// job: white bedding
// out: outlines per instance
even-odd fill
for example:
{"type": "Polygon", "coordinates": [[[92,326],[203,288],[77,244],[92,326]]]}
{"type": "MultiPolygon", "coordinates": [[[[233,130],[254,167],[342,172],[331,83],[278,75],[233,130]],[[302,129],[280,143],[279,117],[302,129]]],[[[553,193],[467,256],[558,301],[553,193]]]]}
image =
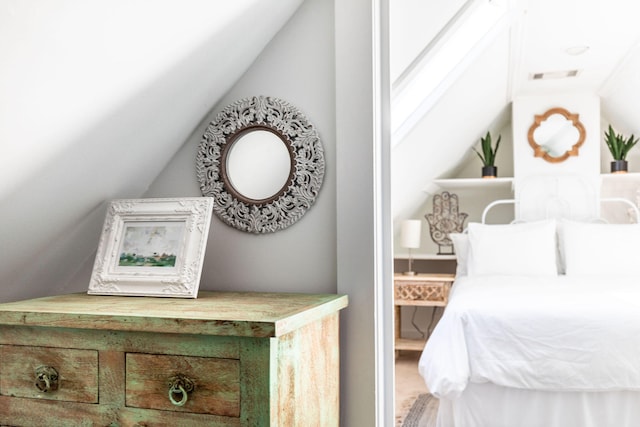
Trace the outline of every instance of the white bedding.
{"type": "Polygon", "coordinates": [[[440,399],[436,427],[637,427],[640,419],[640,392],[634,391],[588,392],[538,391],[501,387],[489,383],[479,384],[471,383],[459,398],[451,400],[444,398],[440,399]]]}
{"type": "Polygon", "coordinates": [[[503,276],[461,277],[456,280],[445,312],[430,338],[421,356],[419,369],[430,391],[436,396],[451,399],[458,397],[470,383],[492,383],[503,387],[553,391],[599,391],[640,390],[640,279],[631,277],[525,277],[503,276]]]}

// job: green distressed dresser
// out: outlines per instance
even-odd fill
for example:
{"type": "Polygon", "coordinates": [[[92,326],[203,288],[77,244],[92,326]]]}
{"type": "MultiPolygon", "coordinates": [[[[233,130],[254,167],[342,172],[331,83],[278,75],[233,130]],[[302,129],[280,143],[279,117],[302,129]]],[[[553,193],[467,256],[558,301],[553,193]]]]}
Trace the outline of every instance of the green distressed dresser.
{"type": "Polygon", "coordinates": [[[106,296],[71,294],[0,304],[0,425],[25,426],[308,426],[339,426],[339,311],[347,305],[347,296],[302,294],[201,292],[197,299],[106,296]]]}

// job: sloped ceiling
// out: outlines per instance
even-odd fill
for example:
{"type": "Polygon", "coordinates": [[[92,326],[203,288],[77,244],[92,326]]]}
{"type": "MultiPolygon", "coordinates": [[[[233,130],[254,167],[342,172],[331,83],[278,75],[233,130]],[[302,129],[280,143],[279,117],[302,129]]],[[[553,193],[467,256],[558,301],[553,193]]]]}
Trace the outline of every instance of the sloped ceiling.
{"type": "Polygon", "coordinates": [[[67,265],[80,264],[94,254],[104,213],[105,201],[115,198],[141,196],[199,123],[244,72],[299,6],[303,0],[235,0],[231,2],[214,2],[207,0],[132,0],[124,1],[102,0],[5,0],[0,3],[0,239],[3,261],[0,265],[0,280],[5,300],[31,296],[35,292],[55,293],[74,274],[67,265]],[[94,240],[76,238],[91,232],[97,233],[94,240]]]}
{"type": "MultiPolygon", "coordinates": [[[[625,133],[640,134],[640,106],[636,95],[640,87],[640,27],[636,23],[640,4],[629,0],[615,0],[608,2],[581,2],[573,0],[510,0],[505,3],[508,8],[508,23],[487,42],[480,39],[472,52],[476,59],[464,64],[464,70],[456,70],[460,75],[444,92],[433,105],[400,140],[394,141],[392,183],[394,217],[396,221],[409,217],[422,217],[416,210],[428,197],[424,190],[433,179],[446,175],[468,158],[469,150],[487,130],[499,132],[509,123],[511,101],[517,97],[575,91],[593,93],[601,97],[603,120],[625,133]],[[532,74],[561,72],[567,70],[578,70],[576,77],[533,80],[532,74]]],[[[392,49],[402,49],[402,54],[390,55],[404,65],[410,63],[406,56],[419,53],[419,48],[401,39],[409,34],[419,32],[421,26],[441,28],[447,21],[429,7],[445,10],[436,2],[424,2],[418,5],[407,2],[391,2],[391,15],[413,17],[405,22],[391,20],[392,49]],[[412,11],[393,9],[413,6],[412,11]],[[422,21],[414,15],[421,15],[422,21]]],[[[473,6],[489,0],[456,2],[459,8],[473,6]]]]}
{"type": "MultiPolygon", "coordinates": [[[[507,53],[509,48],[508,39],[502,38],[483,53],[477,60],[449,89],[447,93],[393,150],[392,165],[392,183],[393,187],[392,200],[395,216],[409,216],[423,204],[428,195],[424,191],[430,181],[447,173],[461,160],[465,158],[471,146],[479,135],[498,118],[509,101],[507,94],[507,53]]],[[[499,129],[505,123],[497,123],[493,125],[499,129]]]]}

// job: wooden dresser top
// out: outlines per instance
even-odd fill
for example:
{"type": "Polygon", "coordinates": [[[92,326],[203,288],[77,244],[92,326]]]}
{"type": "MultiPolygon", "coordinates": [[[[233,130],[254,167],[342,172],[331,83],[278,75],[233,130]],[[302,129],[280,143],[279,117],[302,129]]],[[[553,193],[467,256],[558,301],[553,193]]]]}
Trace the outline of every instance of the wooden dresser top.
{"type": "Polygon", "coordinates": [[[80,293],[47,297],[0,304],[0,324],[32,326],[114,330],[255,337],[277,337],[346,307],[349,299],[345,295],[323,294],[212,292],[200,291],[197,299],[189,299],[125,296],[103,296],[80,293]]]}

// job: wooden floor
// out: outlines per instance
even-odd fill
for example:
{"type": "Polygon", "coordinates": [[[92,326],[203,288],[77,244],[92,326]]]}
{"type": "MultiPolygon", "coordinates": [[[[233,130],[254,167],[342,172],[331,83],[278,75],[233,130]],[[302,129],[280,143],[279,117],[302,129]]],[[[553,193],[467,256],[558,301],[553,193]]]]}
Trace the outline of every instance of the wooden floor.
{"type": "Polygon", "coordinates": [[[395,390],[396,426],[400,426],[404,417],[419,394],[428,392],[427,388],[418,372],[418,362],[421,352],[417,351],[400,351],[395,364],[395,390]]]}

